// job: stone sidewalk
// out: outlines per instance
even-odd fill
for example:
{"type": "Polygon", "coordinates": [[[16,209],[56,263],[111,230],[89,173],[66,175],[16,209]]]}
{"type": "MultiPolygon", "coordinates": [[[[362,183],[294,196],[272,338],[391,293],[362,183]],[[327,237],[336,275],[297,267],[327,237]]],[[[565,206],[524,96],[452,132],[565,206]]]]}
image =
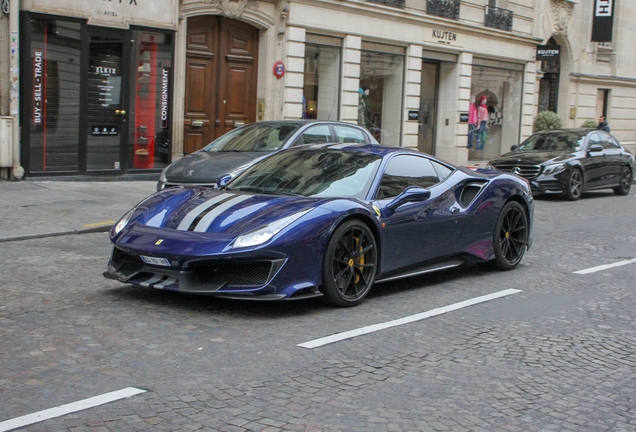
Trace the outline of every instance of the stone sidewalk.
{"type": "Polygon", "coordinates": [[[156,190],[156,181],[93,181],[87,182],[65,181],[50,181],[0,181],[0,242],[32,238],[71,234],[95,231],[106,231],[130,208],[156,190]]]}

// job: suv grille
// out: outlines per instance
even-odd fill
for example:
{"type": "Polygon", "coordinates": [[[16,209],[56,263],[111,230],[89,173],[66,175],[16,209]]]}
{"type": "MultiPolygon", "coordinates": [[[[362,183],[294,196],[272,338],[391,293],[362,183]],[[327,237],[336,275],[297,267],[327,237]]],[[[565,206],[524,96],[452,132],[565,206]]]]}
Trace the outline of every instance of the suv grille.
{"type": "Polygon", "coordinates": [[[537,165],[533,165],[513,164],[505,163],[507,164],[499,164],[494,167],[498,170],[509,172],[514,172],[513,169],[518,168],[519,172],[515,173],[522,177],[527,178],[533,178],[540,174],[541,167],[537,165]]]}

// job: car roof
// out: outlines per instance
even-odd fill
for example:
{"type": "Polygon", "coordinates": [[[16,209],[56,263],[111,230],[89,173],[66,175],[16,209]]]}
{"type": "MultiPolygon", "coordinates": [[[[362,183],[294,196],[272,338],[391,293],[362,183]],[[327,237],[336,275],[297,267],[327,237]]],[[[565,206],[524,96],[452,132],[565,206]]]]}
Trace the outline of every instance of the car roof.
{"type": "Polygon", "coordinates": [[[302,119],[291,119],[289,120],[269,120],[259,121],[251,123],[246,124],[246,126],[249,125],[266,124],[264,125],[279,124],[301,124],[299,125],[308,124],[336,124],[357,127],[361,127],[355,124],[334,120],[324,120],[302,119]]]}
{"type": "Polygon", "coordinates": [[[584,128],[561,128],[559,129],[554,129],[546,130],[535,132],[535,134],[541,134],[560,133],[567,132],[565,133],[570,133],[585,134],[594,131],[596,131],[596,129],[584,128]]]}

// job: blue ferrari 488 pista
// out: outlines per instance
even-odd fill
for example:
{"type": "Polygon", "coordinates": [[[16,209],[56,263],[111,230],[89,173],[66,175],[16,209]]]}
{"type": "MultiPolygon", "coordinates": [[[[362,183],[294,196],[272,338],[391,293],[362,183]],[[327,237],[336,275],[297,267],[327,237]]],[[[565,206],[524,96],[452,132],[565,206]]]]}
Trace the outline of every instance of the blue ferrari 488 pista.
{"type": "Polygon", "coordinates": [[[453,166],[428,155],[404,148],[354,144],[325,144],[295,147],[275,153],[251,166],[228,184],[221,177],[218,189],[199,187],[174,187],[151,195],[128,212],[111,230],[110,237],[114,246],[105,276],[133,285],[234,298],[270,300],[323,296],[336,306],[354,306],[365,298],[374,284],[456,266],[469,262],[489,262],[501,270],[510,270],[518,265],[532,242],[533,198],[526,180],[512,174],[489,170],[473,170],[453,166]]]}

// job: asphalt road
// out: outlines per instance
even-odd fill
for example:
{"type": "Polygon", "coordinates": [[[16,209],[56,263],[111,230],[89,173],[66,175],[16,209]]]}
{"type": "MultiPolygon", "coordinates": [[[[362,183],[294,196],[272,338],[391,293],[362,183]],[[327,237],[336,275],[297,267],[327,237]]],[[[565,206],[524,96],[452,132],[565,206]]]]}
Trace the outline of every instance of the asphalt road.
{"type": "Polygon", "coordinates": [[[111,250],[105,232],[7,242],[0,249],[0,431],[9,429],[18,418],[46,410],[52,418],[19,429],[29,431],[432,431],[636,431],[636,196],[616,197],[610,191],[587,194],[577,203],[539,198],[536,203],[534,245],[516,271],[499,272],[472,265],[421,277],[377,285],[363,304],[351,309],[336,309],[319,300],[279,303],[240,302],[126,286],[101,277],[111,250]],[[509,295],[311,349],[298,346],[308,341],[441,308],[510,289],[509,295]],[[65,405],[131,387],[145,392],[59,416],[65,405]],[[598,265],[625,264],[594,270],[598,265]]]}

